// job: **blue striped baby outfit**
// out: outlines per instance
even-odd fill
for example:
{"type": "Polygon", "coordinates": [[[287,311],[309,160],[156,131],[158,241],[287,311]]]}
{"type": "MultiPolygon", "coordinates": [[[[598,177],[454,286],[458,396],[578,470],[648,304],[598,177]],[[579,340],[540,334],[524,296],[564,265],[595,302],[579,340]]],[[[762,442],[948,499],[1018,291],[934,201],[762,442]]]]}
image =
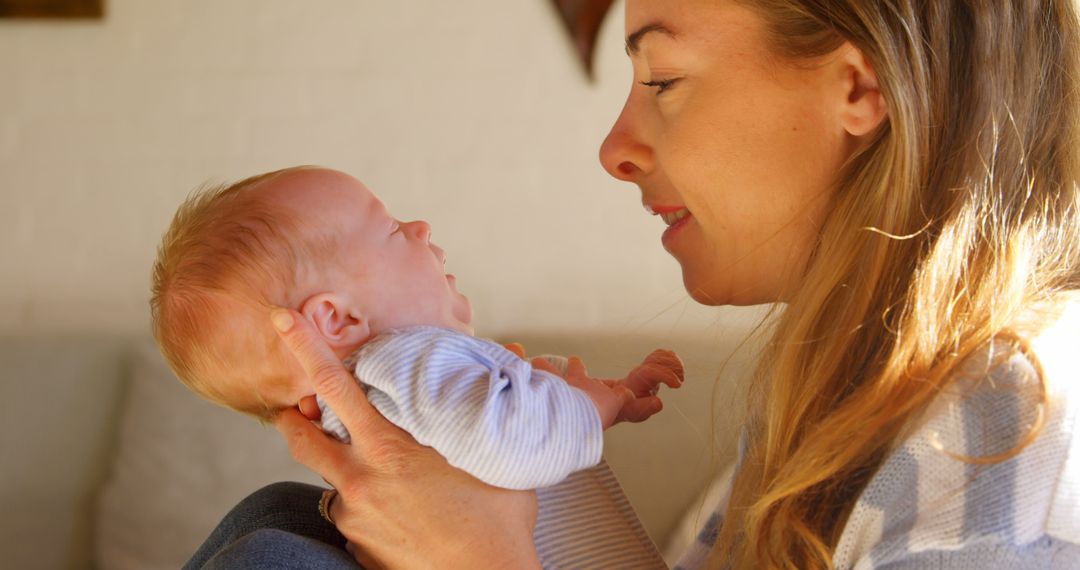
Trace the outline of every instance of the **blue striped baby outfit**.
{"type": "MultiPolygon", "coordinates": [[[[604,440],[600,416],[590,398],[555,375],[532,368],[531,364],[496,343],[443,328],[422,326],[399,329],[378,335],[346,360],[375,408],[390,421],[408,432],[420,443],[437,449],[449,463],[492,485],[510,489],[534,489],[555,484],[576,471],[599,464],[604,440]]],[[[350,437],[336,415],[319,399],[323,429],[347,443],[350,437]]]]}
{"type": "MultiPolygon", "coordinates": [[[[664,561],[638,519],[607,463],[601,460],[602,432],[599,416],[589,397],[554,375],[532,369],[531,365],[496,343],[435,327],[414,327],[378,336],[346,360],[374,405],[386,418],[445,455],[451,463],[490,483],[507,488],[537,488],[538,516],[533,539],[544,570],[667,570],[664,561]]],[[[319,399],[324,429],[347,443],[350,437],[335,414],[319,399]]],[[[566,358],[545,357],[565,374],[566,358]]]]}

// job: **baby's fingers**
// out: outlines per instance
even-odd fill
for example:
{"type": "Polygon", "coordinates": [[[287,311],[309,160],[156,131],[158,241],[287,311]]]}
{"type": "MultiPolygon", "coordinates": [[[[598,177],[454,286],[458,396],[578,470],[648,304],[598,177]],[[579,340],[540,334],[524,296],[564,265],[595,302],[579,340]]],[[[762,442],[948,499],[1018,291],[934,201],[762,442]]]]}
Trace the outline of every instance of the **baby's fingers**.
{"type": "Polygon", "coordinates": [[[657,367],[661,370],[665,370],[668,374],[664,375],[663,382],[674,388],[678,388],[685,379],[685,370],[682,361],[675,352],[665,349],[659,349],[654,351],[644,359],[643,364],[657,367]]]}
{"type": "Polygon", "coordinates": [[[667,349],[656,349],[647,356],[643,362],[647,363],[658,364],[673,369],[677,369],[682,375],[683,364],[681,360],[674,351],[667,349]]]}
{"type": "Polygon", "coordinates": [[[642,422],[658,412],[663,408],[662,400],[655,396],[637,398],[624,405],[619,414],[618,421],[626,421],[634,423],[642,422]]]}
{"type": "Polygon", "coordinates": [[[679,388],[683,380],[680,371],[656,364],[642,363],[628,374],[624,384],[639,396],[654,395],[659,384],[665,384],[672,388],[679,388]]]}

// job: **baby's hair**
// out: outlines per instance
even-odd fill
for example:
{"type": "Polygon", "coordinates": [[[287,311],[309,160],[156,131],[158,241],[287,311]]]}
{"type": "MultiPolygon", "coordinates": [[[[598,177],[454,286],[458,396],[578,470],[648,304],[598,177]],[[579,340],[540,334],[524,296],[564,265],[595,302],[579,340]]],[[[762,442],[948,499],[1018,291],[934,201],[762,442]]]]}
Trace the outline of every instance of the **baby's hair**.
{"type": "MultiPolygon", "coordinates": [[[[180,380],[192,390],[211,401],[254,416],[266,422],[277,412],[265,403],[256,388],[249,397],[230,397],[220,389],[222,377],[229,372],[239,353],[270,365],[262,368],[286,370],[280,363],[279,342],[268,323],[271,306],[290,306],[289,291],[294,291],[301,263],[312,258],[312,249],[301,239],[296,239],[301,221],[268,200],[259,200],[258,188],[279,175],[312,167],[300,166],[257,175],[231,184],[207,185],[193,192],[179,207],[159,247],[152,274],[151,316],[153,334],[163,355],[180,380]]],[[[255,387],[274,378],[249,378],[243,383],[255,387]]]]}

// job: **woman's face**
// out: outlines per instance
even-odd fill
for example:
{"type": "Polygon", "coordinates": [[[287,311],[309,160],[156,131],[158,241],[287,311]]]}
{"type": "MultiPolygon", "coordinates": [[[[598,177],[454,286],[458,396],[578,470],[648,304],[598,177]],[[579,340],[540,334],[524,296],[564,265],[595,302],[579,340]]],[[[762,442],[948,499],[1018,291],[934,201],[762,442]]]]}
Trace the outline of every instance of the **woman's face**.
{"type": "Polygon", "coordinates": [[[708,305],[745,305],[783,300],[792,286],[796,287],[820,227],[831,185],[853,147],[838,116],[852,81],[844,76],[846,67],[827,60],[796,66],[773,57],[768,48],[764,23],[754,12],[729,0],[628,0],[626,7],[627,50],[633,67],[633,84],[623,110],[600,149],[601,163],[612,176],[638,185],[644,206],[664,219],[663,247],[681,263],[685,288],[695,300],[708,305]]]}

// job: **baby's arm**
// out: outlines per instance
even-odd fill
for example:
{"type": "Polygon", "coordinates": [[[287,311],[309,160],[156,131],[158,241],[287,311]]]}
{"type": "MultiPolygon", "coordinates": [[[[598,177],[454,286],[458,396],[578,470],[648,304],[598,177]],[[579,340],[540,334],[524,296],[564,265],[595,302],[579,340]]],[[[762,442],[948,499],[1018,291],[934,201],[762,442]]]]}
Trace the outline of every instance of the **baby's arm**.
{"type": "MultiPolygon", "coordinates": [[[[569,384],[585,392],[592,400],[598,411],[605,430],[615,424],[623,421],[636,422],[644,421],[662,409],[662,402],[657,394],[661,382],[672,388],[680,387],[684,379],[684,369],[681,361],[675,353],[669,350],[659,349],[652,353],[623,379],[605,379],[589,377],[582,361],[572,356],[561,370],[554,366],[550,358],[534,358],[532,362],[534,366],[563,376],[569,384]]],[[[525,352],[517,346],[509,348],[521,356],[525,352]]]]}
{"type": "MultiPolygon", "coordinates": [[[[404,346],[373,358],[363,357],[356,367],[357,377],[370,386],[368,399],[387,419],[411,433],[416,440],[439,451],[451,464],[492,485],[513,489],[537,488],[557,483],[573,472],[599,463],[603,444],[601,417],[590,396],[572,387],[559,376],[534,367],[501,346],[463,335],[422,332],[403,335],[395,341],[404,346]]],[[[333,420],[333,412],[323,408],[324,423],[333,420]]]]}

